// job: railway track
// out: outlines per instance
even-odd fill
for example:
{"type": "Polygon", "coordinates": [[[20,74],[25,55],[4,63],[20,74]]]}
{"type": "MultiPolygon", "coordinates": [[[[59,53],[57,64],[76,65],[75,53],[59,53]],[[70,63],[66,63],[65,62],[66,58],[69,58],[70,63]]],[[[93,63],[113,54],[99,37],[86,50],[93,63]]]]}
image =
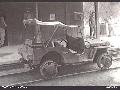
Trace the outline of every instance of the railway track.
{"type": "MultiPolygon", "coordinates": [[[[81,67],[78,67],[83,69],[81,70],[75,71],[71,69],[70,68],[71,73],[67,72],[69,73],[58,74],[58,76],[52,79],[52,80],[65,77],[73,76],[82,74],[89,73],[99,72],[100,70],[100,72],[102,71],[98,68],[94,69],[94,67],[91,68],[93,69],[90,69],[88,64],[86,64],[86,66],[84,64],[83,67],[79,66],[81,67]],[[89,68],[85,70],[84,71],[84,67],[88,66],[87,67],[89,68]]],[[[9,84],[6,86],[28,86],[32,84],[33,83],[37,83],[38,81],[38,83],[42,82],[47,81],[47,80],[45,80],[40,77],[41,78],[37,79],[39,78],[31,80],[26,81],[28,80],[15,83],[9,84]]],[[[110,70],[120,68],[120,62],[119,60],[116,60],[114,61],[116,62],[115,65],[117,63],[118,66],[116,67],[114,66],[109,69],[110,70]],[[117,61],[119,62],[119,63],[118,65],[117,61]]],[[[11,74],[13,75],[18,74],[20,73],[14,73],[16,74],[11,74]]],[[[7,76],[5,77],[9,76],[9,74],[4,76],[7,76]]],[[[70,69],[65,69],[68,70],[70,69]]],[[[96,66],[95,64],[94,66],[96,66]]],[[[25,73],[24,71],[23,73],[25,73]]],[[[113,64],[114,64],[114,63],[113,62],[113,64]]],[[[63,68],[63,70],[64,70],[64,69],[63,68]]],[[[21,75],[22,77],[22,74],[21,75]]],[[[49,81],[50,80],[48,80],[48,81],[49,81]]]]}
{"type": "MultiPolygon", "coordinates": [[[[117,68],[109,68],[111,69],[101,71],[100,69],[98,70],[92,70],[83,72],[77,73],[68,74],[59,76],[59,75],[56,77],[51,80],[53,80],[61,78],[66,78],[64,77],[68,78],[66,77],[76,76],[81,74],[92,73],[96,73],[94,72],[98,73],[96,72],[102,72],[110,70],[119,69],[120,67],[115,67],[117,68]]],[[[33,83],[37,83],[49,81],[52,79],[46,80],[45,80],[41,78],[39,79],[30,81],[18,83],[16,83],[8,85],[6,86],[28,86],[32,84],[33,83]]]]}

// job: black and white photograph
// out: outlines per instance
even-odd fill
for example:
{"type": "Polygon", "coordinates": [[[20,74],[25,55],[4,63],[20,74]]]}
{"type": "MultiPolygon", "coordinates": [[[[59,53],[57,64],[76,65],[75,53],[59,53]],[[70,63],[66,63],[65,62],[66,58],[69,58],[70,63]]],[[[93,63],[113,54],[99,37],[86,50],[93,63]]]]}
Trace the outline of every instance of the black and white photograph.
{"type": "MultiPolygon", "coordinates": [[[[39,2],[0,2],[0,86],[4,87],[7,86],[12,87],[17,86],[116,86],[116,87],[120,85],[120,2],[59,2],[39,2]]],[[[24,87],[22,88],[28,88],[24,87]]]]}

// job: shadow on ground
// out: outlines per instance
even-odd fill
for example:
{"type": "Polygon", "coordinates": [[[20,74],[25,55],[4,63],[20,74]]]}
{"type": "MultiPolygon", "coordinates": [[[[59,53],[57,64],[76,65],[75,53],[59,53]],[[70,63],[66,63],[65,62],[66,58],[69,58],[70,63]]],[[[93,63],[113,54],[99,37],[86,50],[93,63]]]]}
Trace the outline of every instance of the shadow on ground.
{"type": "Polygon", "coordinates": [[[2,53],[1,52],[0,57],[2,57],[13,54],[14,53],[2,53]]]}

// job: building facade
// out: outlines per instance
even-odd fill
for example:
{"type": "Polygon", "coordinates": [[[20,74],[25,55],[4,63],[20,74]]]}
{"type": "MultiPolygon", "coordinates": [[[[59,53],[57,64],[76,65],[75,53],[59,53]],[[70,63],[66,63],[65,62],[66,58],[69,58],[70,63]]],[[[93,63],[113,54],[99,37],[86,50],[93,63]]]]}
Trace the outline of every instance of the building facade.
{"type": "MultiPolygon", "coordinates": [[[[81,2],[39,2],[37,3],[38,7],[38,19],[42,21],[59,21],[65,24],[71,25],[78,25],[83,26],[83,3],[81,2]]],[[[28,8],[32,12],[34,17],[35,17],[36,11],[36,3],[34,2],[6,2],[4,3],[0,3],[0,9],[2,9],[3,10],[6,17],[6,21],[8,28],[7,26],[7,31],[8,45],[15,45],[23,43],[24,41],[25,33],[24,35],[25,30],[24,23],[23,25],[24,14],[28,8]]]]}

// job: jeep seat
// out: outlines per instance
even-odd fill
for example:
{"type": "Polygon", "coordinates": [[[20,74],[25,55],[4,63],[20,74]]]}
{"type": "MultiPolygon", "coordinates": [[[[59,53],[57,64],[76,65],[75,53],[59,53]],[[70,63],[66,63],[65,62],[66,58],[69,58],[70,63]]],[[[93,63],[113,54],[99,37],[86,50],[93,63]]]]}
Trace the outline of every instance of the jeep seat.
{"type": "Polygon", "coordinates": [[[72,37],[73,36],[66,35],[67,45],[66,47],[69,49],[73,49],[71,50],[78,52],[76,53],[82,54],[84,52],[85,46],[84,39],[80,37],[76,38],[72,37]]]}

